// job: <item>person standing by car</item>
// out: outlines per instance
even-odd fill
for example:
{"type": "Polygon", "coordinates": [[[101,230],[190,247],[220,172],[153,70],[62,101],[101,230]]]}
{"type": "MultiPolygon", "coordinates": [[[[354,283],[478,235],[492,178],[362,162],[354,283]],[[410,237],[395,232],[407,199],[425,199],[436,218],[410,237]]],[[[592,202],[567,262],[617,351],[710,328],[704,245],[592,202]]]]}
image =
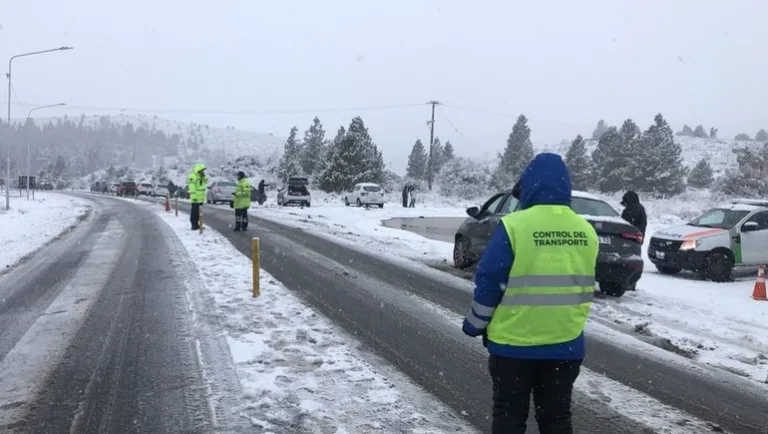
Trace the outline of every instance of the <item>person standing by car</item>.
{"type": "Polygon", "coordinates": [[[199,230],[200,212],[200,208],[206,199],[208,179],[205,175],[206,168],[204,164],[200,163],[194,166],[193,172],[189,175],[187,180],[191,205],[190,218],[192,230],[199,230]]]}
{"type": "Polygon", "coordinates": [[[234,231],[246,231],[248,224],[248,210],[251,204],[251,188],[244,172],[240,171],[237,175],[238,179],[234,195],[235,223],[235,227],[234,231]]]}
{"type": "Polygon", "coordinates": [[[502,217],[489,241],[476,270],[473,303],[461,327],[464,333],[473,337],[482,336],[489,353],[489,368],[493,386],[492,434],[520,434],[526,432],[531,392],[534,400],[539,431],[543,434],[572,434],[571,401],[573,387],[585,354],[584,330],[594,293],[595,269],[598,253],[598,236],[590,223],[571,209],[571,180],[567,169],[559,154],[541,153],[530,162],[520,179],[517,197],[520,201],[521,210],[502,217]]]}
{"type": "Polygon", "coordinates": [[[265,203],[266,199],[265,187],[270,185],[268,183],[267,185],[263,179],[258,183],[258,201],[259,205],[263,205],[265,203]]]}
{"type": "Polygon", "coordinates": [[[625,220],[639,229],[641,233],[645,236],[647,224],[647,216],[644,207],[640,202],[638,194],[633,191],[628,191],[623,195],[621,205],[625,207],[624,211],[622,213],[621,217],[625,220]]]}

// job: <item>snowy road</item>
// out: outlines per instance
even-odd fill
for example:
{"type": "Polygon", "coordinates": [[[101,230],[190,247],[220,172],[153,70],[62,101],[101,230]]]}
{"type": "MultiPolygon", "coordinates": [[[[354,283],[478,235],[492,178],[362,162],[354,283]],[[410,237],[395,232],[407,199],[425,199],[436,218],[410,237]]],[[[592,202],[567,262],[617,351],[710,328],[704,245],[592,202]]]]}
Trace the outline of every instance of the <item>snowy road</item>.
{"type": "Polygon", "coordinates": [[[95,203],[93,215],[65,237],[0,278],[0,387],[0,431],[26,433],[166,432],[171,433],[211,433],[211,404],[208,400],[201,368],[201,355],[195,347],[186,292],[183,262],[187,260],[173,232],[154,213],[123,200],[86,196],[95,203]]]}
{"type": "MultiPolygon", "coordinates": [[[[484,350],[478,341],[470,341],[460,333],[458,318],[469,304],[471,287],[465,281],[417,266],[408,266],[407,261],[373,255],[351,242],[253,217],[251,233],[262,239],[262,267],[287,287],[300,295],[307,303],[363,342],[366,348],[387,361],[481,429],[487,428],[490,405],[490,390],[484,350]]],[[[694,366],[673,363],[653,351],[659,349],[638,341],[633,349],[606,339],[589,339],[590,354],[583,377],[577,385],[574,411],[578,432],[649,432],[700,432],[710,431],[708,420],[730,432],[738,433],[763,432],[767,428],[762,408],[768,408],[768,400],[763,392],[737,379],[727,381],[706,375],[694,366]]],[[[230,232],[232,216],[228,208],[206,207],[206,218],[210,226],[226,234],[236,248],[246,255],[250,253],[250,237],[230,232]]]]}

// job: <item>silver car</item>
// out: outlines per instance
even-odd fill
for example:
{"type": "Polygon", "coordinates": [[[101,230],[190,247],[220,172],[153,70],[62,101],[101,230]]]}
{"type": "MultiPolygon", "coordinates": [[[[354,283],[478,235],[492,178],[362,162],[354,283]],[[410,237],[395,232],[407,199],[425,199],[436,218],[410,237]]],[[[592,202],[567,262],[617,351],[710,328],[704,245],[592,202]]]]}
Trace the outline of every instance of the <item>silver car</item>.
{"type": "Polygon", "coordinates": [[[768,263],[768,200],[735,199],[731,204],[710,209],[683,226],[668,228],[655,232],[650,239],[648,250],[648,256],[661,274],[675,274],[684,269],[700,273],[705,278],[719,282],[731,280],[732,268],[742,266],[754,266],[768,263]]]}
{"type": "Polygon", "coordinates": [[[207,204],[215,204],[220,202],[224,203],[228,203],[233,200],[233,196],[236,190],[236,183],[228,181],[217,181],[208,186],[207,199],[207,204]]]}

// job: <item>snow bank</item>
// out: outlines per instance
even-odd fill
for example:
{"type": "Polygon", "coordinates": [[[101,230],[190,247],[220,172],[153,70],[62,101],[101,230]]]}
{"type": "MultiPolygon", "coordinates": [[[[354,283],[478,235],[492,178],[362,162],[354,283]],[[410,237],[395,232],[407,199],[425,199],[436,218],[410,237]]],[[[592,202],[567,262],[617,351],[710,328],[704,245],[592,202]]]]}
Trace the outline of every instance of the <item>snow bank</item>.
{"type": "MultiPolygon", "coordinates": [[[[34,200],[18,197],[18,193],[12,191],[10,204],[11,209],[6,212],[4,201],[0,210],[0,273],[6,271],[25,257],[33,253],[74,225],[89,212],[90,206],[87,200],[50,192],[36,192],[34,200]]],[[[4,200],[5,193],[0,193],[4,200]]]]}
{"type": "Polygon", "coordinates": [[[244,393],[242,405],[238,410],[242,417],[248,420],[257,433],[293,432],[356,433],[470,433],[475,431],[436,400],[393,369],[387,369],[384,361],[370,364],[356,354],[358,346],[355,339],[333,326],[328,319],[314,312],[267,273],[261,272],[261,297],[251,298],[251,261],[231,245],[222,235],[209,228],[203,235],[188,230],[188,221],[153,208],[175,230],[193,262],[204,265],[197,270],[215,302],[200,318],[214,318],[226,335],[244,393]]]}

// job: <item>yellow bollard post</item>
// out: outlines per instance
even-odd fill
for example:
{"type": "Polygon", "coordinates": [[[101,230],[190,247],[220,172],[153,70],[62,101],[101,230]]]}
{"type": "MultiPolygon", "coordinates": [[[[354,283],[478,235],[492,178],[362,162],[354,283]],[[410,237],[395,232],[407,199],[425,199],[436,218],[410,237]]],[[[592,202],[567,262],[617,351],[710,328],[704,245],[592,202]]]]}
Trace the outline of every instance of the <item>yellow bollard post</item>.
{"type": "Polygon", "coordinates": [[[253,297],[258,297],[260,294],[260,253],[259,238],[255,236],[252,240],[252,264],[253,272],[252,270],[253,278],[253,297]]]}
{"type": "Polygon", "coordinates": [[[202,203],[201,206],[199,208],[199,222],[198,220],[199,226],[199,233],[202,234],[203,232],[204,227],[203,226],[203,208],[202,203]]]}
{"type": "Polygon", "coordinates": [[[175,197],[175,216],[178,217],[178,197],[179,196],[175,197]]]}

